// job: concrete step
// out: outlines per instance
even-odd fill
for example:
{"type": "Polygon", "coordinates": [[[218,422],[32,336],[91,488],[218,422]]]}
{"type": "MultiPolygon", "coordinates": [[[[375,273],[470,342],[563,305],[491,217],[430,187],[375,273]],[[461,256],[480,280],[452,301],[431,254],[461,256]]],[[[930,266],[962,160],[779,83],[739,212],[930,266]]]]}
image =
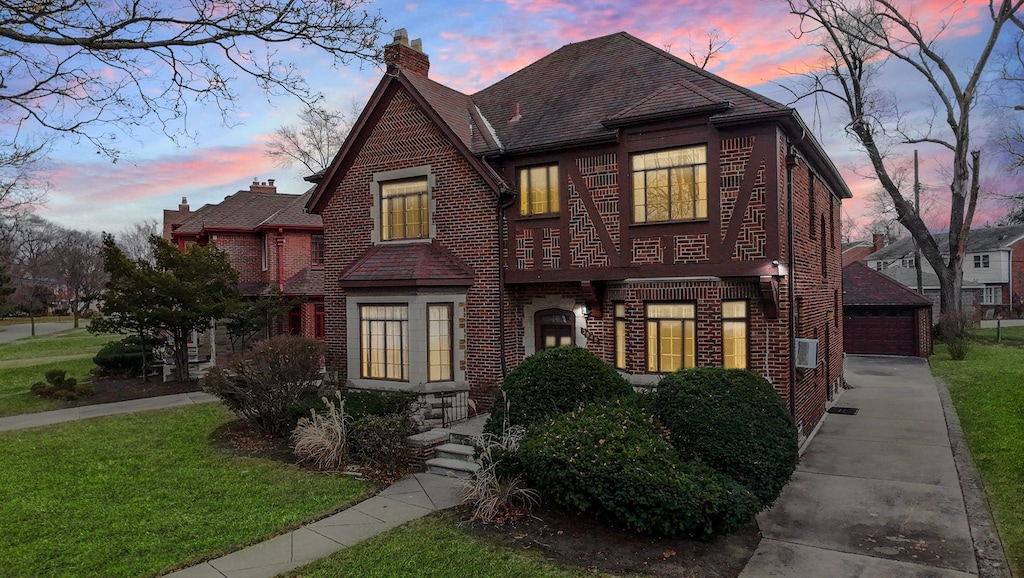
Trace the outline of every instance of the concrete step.
{"type": "Polygon", "coordinates": [[[473,461],[473,457],[475,453],[475,448],[471,446],[453,443],[446,443],[435,448],[435,457],[442,458],[466,461],[473,461]]]}
{"type": "Polygon", "coordinates": [[[434,458],[426,461],[427,471],[429,473],[445,476],[452,475],[459,478],[466,479],[470,479],[473,475],[481,467],[477,463],[458,459],[442,458],[434,458]]]}
{"type": "Polygon", "coordinates": [[[479,415],[474,417],[452,425],[448,428],[450,432],[450,441],[454,443],[469,444],[468,440],[479,436],[483,431],[483,427],[490,415],[490,413],[479,415]]]}

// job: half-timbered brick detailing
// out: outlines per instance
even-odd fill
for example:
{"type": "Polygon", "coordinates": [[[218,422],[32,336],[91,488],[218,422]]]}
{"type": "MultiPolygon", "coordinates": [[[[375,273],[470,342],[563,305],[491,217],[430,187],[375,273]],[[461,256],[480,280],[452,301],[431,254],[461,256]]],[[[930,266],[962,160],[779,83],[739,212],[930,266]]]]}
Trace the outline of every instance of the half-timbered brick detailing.
{"type": "MultiPolygon", "coordinates": [[[[398,37],[388,54],[408,56],[393,61],[331,167],[320,178],[307,208],[323,215],[327,240],[326,293],[329,361],[354,387],[419,390],[439,404],[454,392],[467,391],[479,412],[487,408],[504,373],[540,348],[563,344],[589,348],[640,387],[655,386],[663,373],[682,366],[735,364],[765,375],[791,410],[803,436],[813,431],[842,382],[841,252],[836,242],[840,203],[850,192],[795,111],[717,77],[623,32],[569,45],[470,97],[428,79],[427,60],[398,37]],[[459,275],[436,278],[402,268],[397,257],[411,243],[428,244],[432,254],[448,256],[459,275]],[[430,305],[453,303],[452,375],[428,348],[441,344],[424,315],[430,305]],[[418,224],[426,213],[430,232],[413,239],[382,240],[382,221],[418,224]],[[817,339],[818,362],[798,369],[792,354],[795,339],[817,339]],[[420,182],[421,196],[383,203],[384,188],[420,182]],[[395,320],[386,323],[359,319],[379,305],[391,307],[395,320]]],[[[461,417],[458,409],[439,407],[439,415],[461,417]]]]}

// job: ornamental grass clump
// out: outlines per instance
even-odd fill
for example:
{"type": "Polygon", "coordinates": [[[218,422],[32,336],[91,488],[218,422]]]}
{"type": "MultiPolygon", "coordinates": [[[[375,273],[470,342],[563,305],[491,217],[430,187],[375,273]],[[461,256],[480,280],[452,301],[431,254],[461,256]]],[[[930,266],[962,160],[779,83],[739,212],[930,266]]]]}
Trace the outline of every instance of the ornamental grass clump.
{"type": "Polygon", "coordinates": [[[470,520],[492,523],[520,518],[539,502],[539,495],[536,490],[529,487],[522,473],[517,454],[522,439],[526,431],[523,426],[505,426],[500,434],[484,433],[470,440],[478,450],[476,460],[481,467],[470,480],[460,480],[462,503],[474,507],[470,520]]]}
{"type": "Polygon", "coordinates": [[[309,462],[319,470],[339,470],[345,467],[349,460],[348,429],[351,418],[345,412],[345,402],[337,392],[337,404],[326,397],[321,398],[327,411],[321,412],[310,410],[310,417],[300,418],[291,436],[296,456],[303,462],[309,462]]]}

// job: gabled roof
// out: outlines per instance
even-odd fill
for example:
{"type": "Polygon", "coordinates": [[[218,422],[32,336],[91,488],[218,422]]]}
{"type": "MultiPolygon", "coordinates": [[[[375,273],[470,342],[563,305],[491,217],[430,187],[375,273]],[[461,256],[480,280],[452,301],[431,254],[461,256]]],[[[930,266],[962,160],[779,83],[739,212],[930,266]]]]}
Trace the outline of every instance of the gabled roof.
{"type": "Polygon", "coordinates": [[[926,297],[912,290],[898,282],[874,270],[859,262],[855,262],[843,268],[843,305],[887,305],[930,306],[933,302],[926,297]]]}
{"type": "Polygon", "coordinates": [[[340,278],[340,285],[344,287],[421,286],[467,286],[473,283],[474,271],[453,254],[435,243],[405,243],[403,244],[382,244],[374,246],[348,268],[340,278]]]}
{"type": "Polygon", "coordinates": [[[302,195],[295,195],[247,191],[240,191],[225,198],[221,203],[204,206],[185,219],[180,226],[172,232],[172,236],[197,235],[207,232],[220,231],[255,231],[265,227],[322,228],[322,218],[318,215],[309,214],[304,211],[305,204],[313,189],[302,195]]]}
{"type": "MultiPolygon", "coordinates": [[[[914,288],[917,286],[916,275],[916,268],[908,267],[890,267],[882,270],[880,273],[898,282],[907,287],[914,288]]],[[[922,270],[922,288],[926,290],[938,290],[940,286],[938,277],[934,272],[927,270],[922,270]]],[[[962,282],[962,290],[976,289],[984,287],[986,285],[965,278],[962,282]]]]}
{"type": "Polygon", "coordinates": [[[354,152],[362,132],[398,84],[407,89],[497,192],[503,184],[483,158],[492,155],[509,155],[617,140],[620,127],[636,123],[709,115],[712,123],[725,124],[774,120],[787,128],[837,196],[848,199],[852,196],[841,176],[793,109],[719,77],[622,31],[614,34],[567,45],[471,96],[449,88],[422,75],[401,70],[384,76],[331,166],[322,174],[309,177],[320,184],[307,206],[312,212],[319,212],[345,175],[347,157],[354,152]]]}
{"type": "MultiPolygon", "coordinates": [[[[967,253],[989,252],[1007,249],[1015,242],[1024,238],[1024,224],[1000,227],[986,227],[971,230],[968,238],[967,253]]],[[[868,256],[867,260],[889,260],[898,259],[913,253],[915,249],[913,239],[908,237],[900,240],[868,256]]],[[[940,253],[948,254],[949,250],[948,233],[937,233],[933,235],[939,247],[940,253]]]]}

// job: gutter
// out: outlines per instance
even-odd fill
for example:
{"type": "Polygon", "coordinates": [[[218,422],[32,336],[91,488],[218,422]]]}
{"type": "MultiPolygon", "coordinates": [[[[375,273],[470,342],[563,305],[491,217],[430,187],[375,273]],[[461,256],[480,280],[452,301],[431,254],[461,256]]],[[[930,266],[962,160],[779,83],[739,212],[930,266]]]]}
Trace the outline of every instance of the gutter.
{"type": "Polygon", "coordinates": [[[787,254],[789,280],[788,281],[788,304],[789,308],[788,323],[790,351],[789,356],[789,398],[788,403],[792,417],[796,420],[795,408],[796,362],[795,334],[796,330],[795,281],[794,236],[793,227],[794,221],[793,198],[793,170],[797,163],[796,151],[795,146],[791,145],[786,157],[787,174],[786,179],[787,209],[787,254]]]}

